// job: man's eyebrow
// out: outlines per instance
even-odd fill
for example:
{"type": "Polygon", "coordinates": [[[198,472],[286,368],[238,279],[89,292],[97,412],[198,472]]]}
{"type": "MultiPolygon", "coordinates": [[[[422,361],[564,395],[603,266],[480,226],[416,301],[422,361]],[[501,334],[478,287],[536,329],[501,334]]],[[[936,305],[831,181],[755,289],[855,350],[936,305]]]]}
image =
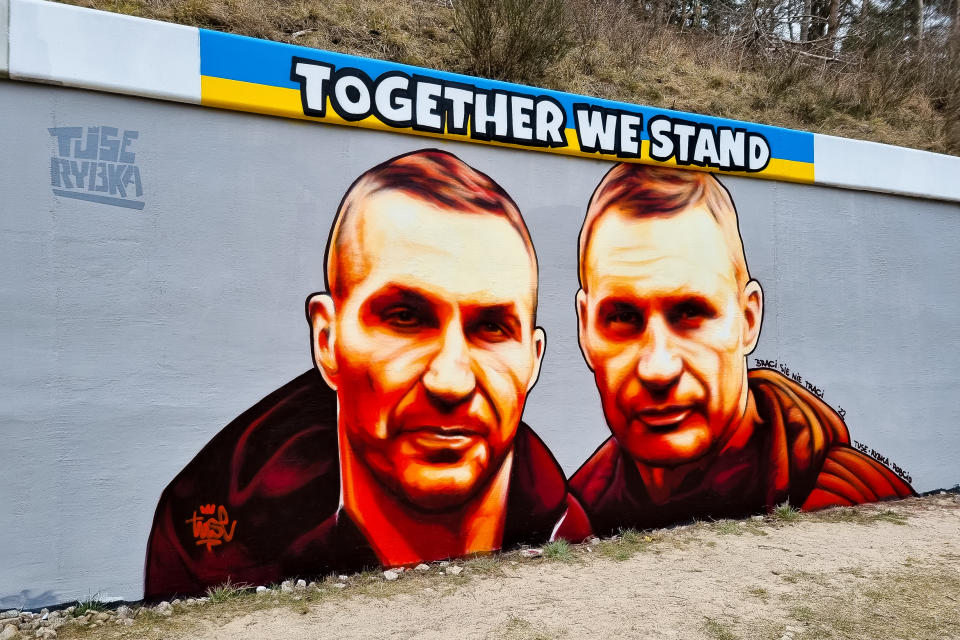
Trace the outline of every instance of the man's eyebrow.
{"type": "Polygon", "coordinates": [[[427,291],[404,285],[400,285],[393,283],[389,283],[376,290],[367,297],[368,304],[401,303],[409,304],[415,306],[432,306],[436,304],[436,298],[427,291]]]}
{"type": "Polygon", "coordinates": [[[507,320],[516,320],[519,324],[519,315],[517,311],[515,302],[491,304],[473,304],[463,305],[471,314],[480,317],[489,317],[507,320]]]}
{"type": "Polygon", "coordinates": [[[470,319],[476,321],[491,320],[495,320],[506,324],[508,329],[517,336],[519,337],[522,324],[520,317],[517,310],[517,305],[512,302],[507,303],[463,305],[470,319]]]}

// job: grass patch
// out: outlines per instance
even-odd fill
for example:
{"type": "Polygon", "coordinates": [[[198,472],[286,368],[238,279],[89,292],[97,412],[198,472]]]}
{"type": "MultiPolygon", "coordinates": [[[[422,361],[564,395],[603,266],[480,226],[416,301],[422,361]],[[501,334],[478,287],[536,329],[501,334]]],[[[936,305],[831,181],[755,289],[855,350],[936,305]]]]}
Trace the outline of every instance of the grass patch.
{"type": "Polygon", "coordinates": [[[83,600],[79,601],[73,613],[74,617],[78,617],[89,613],[98,613],[106,610],[107,606],[106,604],[98,599],[100,593],[98,593],[83,600]]]}
{"type": "Polygon", "coordinates": [[[643,541],[643,535],[635,529],[631,528],[624,529],[620,529],[619,537],[622,543],[630,545],[636,545],[643,541]]]}
{"type": "Polygon", "coordinates": [[[490,553],[483,553],[481,554],[475,554],[465,559],[462,564],[465,568],[477,574],[489,576],[503,575],[503,569],[504,563],[503,558],[500,554],[490,553]]]}
{"type": "Polygon", "coordinates": [[[777,506],[771,514],[771,518],[776,522],[781,523],[792,523],[798,521],[801,517],[801,512],[788,503],[786,502],[777,506]]]}
{"type": "Polygon", "coordinates": [[[906,525],[910,516],[891,509],[884,509],[880,510],[866,507],[855,508],[851,507],[837,507],[813,513],[809,517],[818,522],[844,523],[862,525],[868,525],[880,522],[886,522],[897,525],[906,525]]]}
{"type": "Polygon", "coordinates": [[[572,546],[565,540],[561,539],[549,542],[543,546],[543,557],[550,559],[564,561],[569,561],[574,558],[572,546]]]}
{"type": "Polygon", "coordinates": [[[759,587],[753,587],[747,590],[748,594],[763,601],[767,601],[769,598],[769,592],[766,588],[757,586],[759,587]]]}
{"type": "Polygon", "coordinates": [[[739,536],[743,534],[743,526],[739,521],[731,520],[721,520],[714,523],[712,528],[718,535],[734,535],[739,536]]]}
{"type": "Polygon", "coordinates": [[[229,578],[225,583],[209,588],[206,593],[210,603],[215,604],[226,602],[246,594],[249,592],[249,585],[243,584],[233,584],[229,578]]]}
{"type": "Polygon", "coordinates": [[[493,637],[504,640],[553,640],[554,636],[549,634],[541,628],[536,627],[535,625],[528,621],[515,615],[511,615],[503,627],[493,637]]]}
{"type": "Polygon", "coordinates": [[[715,619],[707,617],[703,624],[703,629],[708,636],[717,640],[738,640],[739,636],[726,624],[715,619]]]}
{"type": "Polygon", "coordinates": [[[682,543],[680,532],[671,532],[666,537],[663,533],[649,532],[641,532],[631,528],[620,529],[618,534],[613,538],[601,541],[595,548],[598,553],[602,556],[619,562],[627,560],[637,553],[644,552],[654,548],[655,544],[668,540],[678,544],[682,543]]]}

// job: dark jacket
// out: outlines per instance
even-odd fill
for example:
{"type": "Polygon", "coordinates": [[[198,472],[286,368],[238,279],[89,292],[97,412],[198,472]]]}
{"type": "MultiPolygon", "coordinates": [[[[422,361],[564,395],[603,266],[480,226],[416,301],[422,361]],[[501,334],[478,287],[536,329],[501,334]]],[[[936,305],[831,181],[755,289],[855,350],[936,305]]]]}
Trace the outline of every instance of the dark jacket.
{"type": "MultiPolygon", "coordinates": [[[[363,535],[339,507],[340,473],[338,456],[336,395],[312,369],[267,396],[220,431],[165,489],[160,498],[148,544],[145,573],[145,599],[202,593],[207,587],[223,583],[269,584],[290,576],[320,576],[333,572],[351,572],[380,564],[363,535]]],[[[568,494],[564,474],[548,449],[530,428],[521,422],[516,433],[503,540],[503,548],[546,542],[562,520],[560,536],[577,541],[590,534],[583,508],[568,494]]]]}
{"type": "Polygon", "coordinates": [[[635,463],[613,437],[604,442],[571,478],[570,487],[585,508],[594,530],[600,536],[623,528],[650,529],[697,519],[737,518],[768,512],[783,502],[808,510],[906,497],[915,494],[910,486],[884,465],[851,447],[848,430],[841,419],[828,405],[798,384],[772,370],[756,369],[748,372],[748,385],[761,421],[740,457],[705,469],[701,475],[689,478],[688,486],[678,488],[679,498],[660,505],[651,501],[635,463]]]}

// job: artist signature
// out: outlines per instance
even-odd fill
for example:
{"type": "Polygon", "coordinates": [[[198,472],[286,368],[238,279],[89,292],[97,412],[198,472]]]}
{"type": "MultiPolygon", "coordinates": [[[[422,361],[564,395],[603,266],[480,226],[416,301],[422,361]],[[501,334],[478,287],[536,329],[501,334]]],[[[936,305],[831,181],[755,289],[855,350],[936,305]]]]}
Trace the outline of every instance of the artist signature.
{"type": "Polygon", "coordinates": [[[192,517],[184,522],[192,525],[192,532],[198,546],[205,545],[210,552],[213,547],[232,540],[237,524],[235,520],[231,522],[226,508],[222,505],[207,504],[199,506],[200,516],[195,510],[192,517]]]}

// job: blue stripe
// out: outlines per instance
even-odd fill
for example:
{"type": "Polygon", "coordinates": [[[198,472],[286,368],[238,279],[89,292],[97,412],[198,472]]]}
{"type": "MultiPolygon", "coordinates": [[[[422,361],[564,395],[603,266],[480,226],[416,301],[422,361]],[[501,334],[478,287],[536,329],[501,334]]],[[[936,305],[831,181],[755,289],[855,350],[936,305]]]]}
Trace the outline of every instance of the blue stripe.
{"type": "Polygon", "coordinates": [[[814,161],[813,133],[771,126],[629,104],[559,92],[390,62],[331,52],[305,47],[200,29],[201,75],[279,87],[296,89],[299,85],[289,80],[291,56],[299,56],[332,64],[339,68],[346,66],[358,68],[373,78],[392,70],[470,84],[483,89],[499,89],[530,94],[549,95],[558,101],[567,112],[568,126],[573,127],[572,104],[579,102],[641,113],[646,121],[657,115],[666,115],[718,126],[739,127],[762,134],[767,138],[774,158],[810,163],[814,161]]]}

